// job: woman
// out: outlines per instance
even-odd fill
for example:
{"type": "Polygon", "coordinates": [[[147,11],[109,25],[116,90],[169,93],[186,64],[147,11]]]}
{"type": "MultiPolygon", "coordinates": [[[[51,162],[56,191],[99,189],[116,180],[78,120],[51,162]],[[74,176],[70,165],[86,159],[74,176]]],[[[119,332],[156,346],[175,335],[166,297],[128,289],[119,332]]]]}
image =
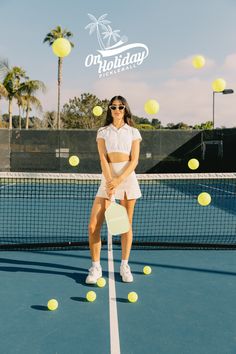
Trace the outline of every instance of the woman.
{"type": "Polygon", "coordinates": [[[97,143],[102,171],[102,175],[101,184],[98,190],[92,207],[89,225],[89,243],[92,262],[92,266],[86,279],[86,284],[95,284],[102,275],[102,269],[100,263],[101,240],[100,235],[101,228],[104,220],[105,209],[109,206],[111,197],[114,193],[116,199],[120,199],[120,204],[126,208],[131,227],[129,231],[121,235],[122,259],[120,269],[120,274],[123,282],[133,282],[133,277],[128,263],[132,242],[132,221],[135,203],[137,199],[141,197],[141,193],[137,179],[134,171],[138,163],[139,157],[141,136],[138,130],[133,125],[131,112],[127,102],[122,96],[114,96],[109,103],[105,125],[98,130],[97,135],[97,143]]]}

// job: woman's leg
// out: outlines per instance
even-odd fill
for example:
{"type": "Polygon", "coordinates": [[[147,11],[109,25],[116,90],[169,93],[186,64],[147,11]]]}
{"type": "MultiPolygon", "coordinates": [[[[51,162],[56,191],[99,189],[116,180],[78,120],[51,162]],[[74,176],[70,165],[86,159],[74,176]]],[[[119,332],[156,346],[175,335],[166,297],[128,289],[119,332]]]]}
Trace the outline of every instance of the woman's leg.
{"type": "Polygon", "coordinates": [[[130,229],[127,233],[123,233],[121,236],[122,256],[122,260],[127,260],[129,259],[132,243],[133,238],[132,225],[133,216],[135,203],[136,203],[136,199],[127,200],[127,197],[125,192],[125,195],[124,200],[121,200],[120,203],[122,205],[126,208],[130,224],[131,228],[130,229]]]}
{"type": "Polygon", "coordinates": [[[126,196],[125,195],[125,199],[121,201],[121,205],[125,206],[126,208],[130,224],[130,229],[127,233],[123,233],[121,236],[122,256],[122,260],[120,268],[120,273],[123,282],[131,282],[133,281],[133,277],[129,266],[128,263],[129,258],[131,249],[133,236],[132,229],[132,223],[134,208],[136,200],[137,199],[127,200],[126,196]]]}
{"type": "Polygon", "coordinates": [[[91,212],[89,224],[88,228],[89,236],[89,244],[91,257],[93,262],[100,261],[101,243],[101,238],[100,234],[102,226],[104,219],[105,207],[106,199],[101,197],[96,197],[94,201],[93,206],[91,212]]]}
{"type": "Polygon", "coordinates": [[[97,280],[102,276],[102,268],[100,264],[101,240],[100,234],[102,225],[104,220],[104,215],[106,202],[106,198],[96,197],[94,201],[93,206],[91,212],[90,220],[88,228],[89,234],[89,242],[90,252],[92,260],[92,266],[89,270],[89,273],[85,281],[88,284],[96,284],[97,280]]]}

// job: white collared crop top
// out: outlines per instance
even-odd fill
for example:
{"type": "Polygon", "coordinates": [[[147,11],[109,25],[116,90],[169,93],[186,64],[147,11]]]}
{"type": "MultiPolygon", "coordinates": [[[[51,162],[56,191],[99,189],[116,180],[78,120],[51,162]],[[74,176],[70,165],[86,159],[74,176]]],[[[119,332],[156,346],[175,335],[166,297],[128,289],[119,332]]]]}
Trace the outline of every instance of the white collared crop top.
{"type": "Polygon", "coordinates": [[[117,129],[112,123],[110,125],[103,127],[99,128],[97,132],[97,135],[96,140],[100,138],[104,139],[107,152],[108,153],[115,152],[119,152],[123,153],[130,154],[133,140],[138,140],[142,141],[142,138],[140,133],[138,129],[130,126],[128,124],[124,124],[121,128],[117,129]]]}

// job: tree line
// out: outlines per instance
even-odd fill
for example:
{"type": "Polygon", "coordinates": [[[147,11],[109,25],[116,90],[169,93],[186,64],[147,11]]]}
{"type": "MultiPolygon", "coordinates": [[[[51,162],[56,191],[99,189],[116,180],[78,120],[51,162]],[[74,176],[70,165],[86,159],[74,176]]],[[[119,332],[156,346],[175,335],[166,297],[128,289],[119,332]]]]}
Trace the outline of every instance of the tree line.
{"type": "MultiPolygon", "coordinates": [[[[109,101],[108,99],[102,100],[90,93],[83,93],[80,97],[76,97],[69,99],[68,103],[63,105],[60,116],[61,120],[61,129],[97,129],[105,123],[106,111],[109,101]],[[92,111],[95,106],[100,106],[104,109],[102,115],[98,117],[94,115],[92,111]]],[[[13,129],[57,129],[57,111],[46,111],[41,119],[36,116],[21,117],[20,115],[12,115],[11,120],[13,129]]],[[[148,118],[133,115],[133,120],[137,128],[143,130],[175,129],[187,130],[191,129],[195,129],[199,130],[204,129],[212,129],[213,127],[211,121],[192,126],[182,122],[176,123],[169,123],[164,126],[158,118],[152,118],[151,122],[148,118]]],[[[0,123],[1,128],[9,128],[9,113],[4,113],[1,118],[0,123]]],[[[38,107],[42,107],[40,101],[38,107]]],[[[32,102],[31,97],[29,102],[32,102]]],[[[20,113],[20,106],[19,111],[20,113]]]]}

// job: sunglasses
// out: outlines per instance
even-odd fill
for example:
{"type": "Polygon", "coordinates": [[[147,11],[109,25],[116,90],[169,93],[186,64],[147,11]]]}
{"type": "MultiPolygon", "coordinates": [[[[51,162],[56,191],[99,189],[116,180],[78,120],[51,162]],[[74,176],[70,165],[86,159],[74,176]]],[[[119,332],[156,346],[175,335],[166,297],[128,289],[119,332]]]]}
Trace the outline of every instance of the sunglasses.
{"type": "Polygon", "coordinates": [[[112,110],[116,110],[116,109],[120,110],[124,110],[125,108],[125,106],[123,105],[115,106],[117,105],[111,105],[108,107],[112,110]]]}

